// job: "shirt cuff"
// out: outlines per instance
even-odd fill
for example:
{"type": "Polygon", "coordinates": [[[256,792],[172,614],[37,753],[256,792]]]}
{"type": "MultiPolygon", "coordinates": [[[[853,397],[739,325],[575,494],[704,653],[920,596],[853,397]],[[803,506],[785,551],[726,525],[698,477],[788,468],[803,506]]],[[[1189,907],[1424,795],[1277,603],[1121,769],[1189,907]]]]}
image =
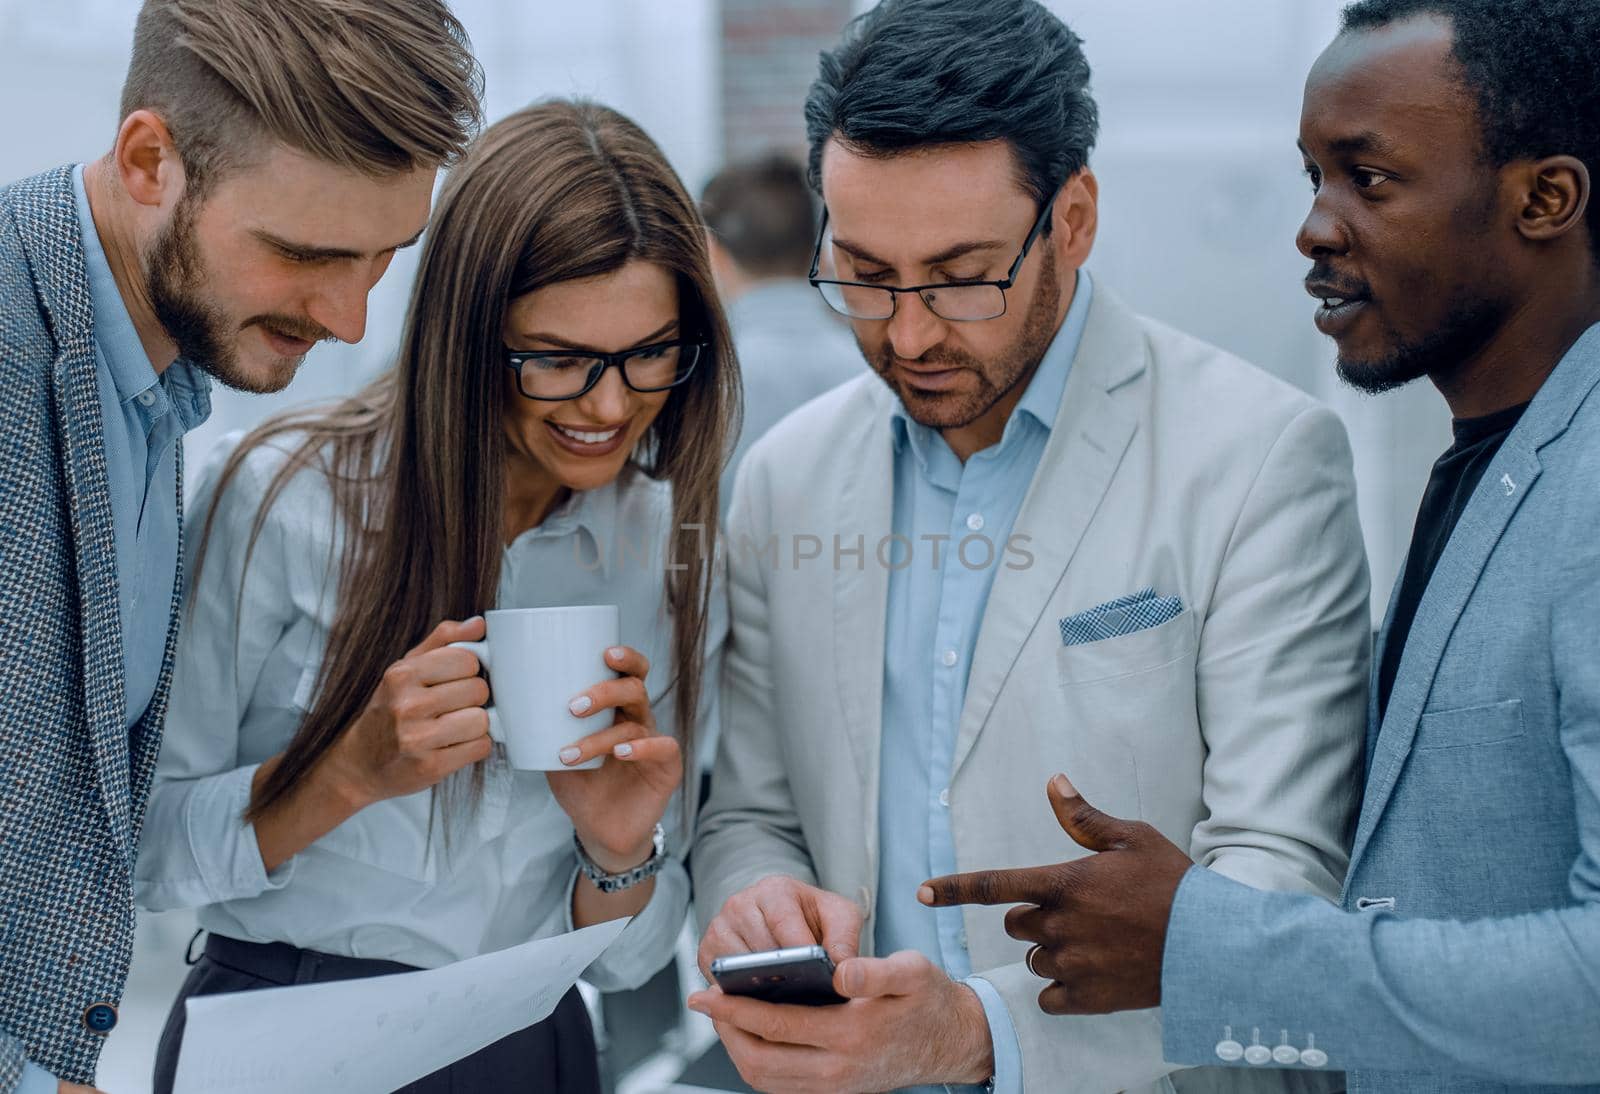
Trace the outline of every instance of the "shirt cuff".
{"type": "MultiPolygon", "coordinates": [[[[629,990],[642,986],[672,959],[690,900],[688,877],[681,863],[670,857],[655,877],[655,887],[648,902],[608,947],[583,974],[584,979],[603,992],[629,990]]],[[[573,892],[581,872],[575,868],[566,890],[564,918],[567,932],[576,929],[572,919],[573,892]]]]}
{"type": "Polygon", "coordinates": [[[961,981],[976,993],[983,1007],[990,1031],[994,1061],[994,1075],[989,1089],[996,1094],[1022,1094],[1022,1065],[1020,1044],[1007,1008],[997,989],[982,976],[972,976],[961,981]]]}
{"type": "Polygon", "coordinates": [[[59,1083],[56,1078],[32,1062],[25,1062],[15,1094],[57,1094],[59,1083]]]}
{"type": "Polygon", "coordinates": [[[159,789],[163,796],[180,793],[183,797],[171,803],[174,812],[158,811],[174,822],[182,836],[158,831],[147,821],[140,861],[141,903],[158,910],[180,907],[194,908],[257,896],[286,886],[292,880],[296,859],[292,856],[269,874],[265,869],[254,826],[242,818],[250,800],[257,764],[190,781],[169,783],[159,789]]]}

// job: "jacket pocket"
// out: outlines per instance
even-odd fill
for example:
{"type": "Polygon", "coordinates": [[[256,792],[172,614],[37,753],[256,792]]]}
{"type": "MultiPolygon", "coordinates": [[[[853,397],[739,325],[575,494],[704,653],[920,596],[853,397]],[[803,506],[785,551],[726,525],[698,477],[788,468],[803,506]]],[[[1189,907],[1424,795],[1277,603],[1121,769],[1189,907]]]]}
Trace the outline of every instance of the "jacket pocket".
{"type": "Polygon", "coordinates": [[[1195,622],[1192,610],[1186,608],[1172,619],[1156,626],[1090,643],[1059,647],[1056,652],[1059,682],[1064,686],[1078,685],[1147,672],[1193,655],[1196,648],[1195,622]]]}
{"type": "Polygon", "coordinates": [[[1521,699],[1512,699],[1485,705],[1438,711],[1426,712],[1420,717],[1412,751],[1426,751],[1494,744],[1518,738],[1524,735],[1521,699]]]}
{"type": "MultiPolygon", "coordinates": [[[[1194,615],[1187,610],[1165,624],[1109,639],[1056,650],[1061,713],[1053,730],[1070,740],[1081,755],[1074,762],[1081,764],[1090,759],[1113,764],[1109,769],[1092,762],[1087,770],[1100,772],[1098,785],[1116,788],[1110,799],[1132,800],[1135,811],[1124,814],[1151,822],[1182,846],[1199,817],[1199,794],[1204,748],[1197,720],[1196,681],[1197,638],[1194,615]]],[[[1066,770],[1076,782],[1078,768],[1067,766],[1066,770]]]]}

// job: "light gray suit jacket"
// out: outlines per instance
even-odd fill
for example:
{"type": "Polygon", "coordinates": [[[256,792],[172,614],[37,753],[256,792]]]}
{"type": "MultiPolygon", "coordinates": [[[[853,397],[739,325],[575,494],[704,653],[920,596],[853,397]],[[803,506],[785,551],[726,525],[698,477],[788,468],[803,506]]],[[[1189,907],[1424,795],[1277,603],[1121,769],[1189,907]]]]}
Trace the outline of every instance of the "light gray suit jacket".
{"type": "Polygon", "coordinates": [[[1345,911],[1287,896],[1264,896],[1192,870],[1180,889],[1168,940],[1164,978],[1165,1042],[1170,1059],[1211,1060],[1226,1023],[1245,1045],[1256,1028],[1275,1045],[1283,1029],[1295,1045],[1312,1035],[1331,1066],[1348,1068],[1351,1091],[1485,1092],[1515,1089],[1600,1089],[1600,393],[1599,325],[1573,346],[1502,446],[1456,527],[1419,606],[1383,721],[1370,710],[1367,788],[1344,896],[1345,911]]]}
{"type": "MultiPolygon", "coordinates": [[[[1098,283],[1063,400],[1013,532],[1031,536],[1032,565],[997,572],[975,648],[947,797],[960,870],[1048,863],[1085,853],[1064,836],[1044,796],[1048,775],[1063,770],[1102,809],[1151,822],[1209,868],[1253,886],[1337,895],[1356,806],[1370,636],[1368,589],[1348,446],[1339,420],[1311,399],[1223,352],[1134,314],[1098,283]],[[1187,609],[1162,625],[1087,644],[1064,647],[1057,620],[1150,585],[1187,609]]],[[[872,940],[879,857],[900,849],[878,846],[880,766],[926,761],[881,754],[881,728],[888,575],[876,548],[892,530],[892,393],[869,374],[801,408],[756,444],[741,471],[728,538],[733,623],[725,674],[723,741],[692,864],[702,924],[733,893],[771,873],[788,874],[857,899],[869,913],[864,939],[872,940]],[[822,558],[795,560],[796,535],[821,541],[822,558]]],[[[969,907],[963,912],[972,966],[1002,994],[1018,1034],[1028,1090],[1105,1092],[1161,1084],[1166,1073],[1156,1012],[1086,1018],[1048,1018],[1036,1006],[1043,984],[1023,966],[1026,947],[1003,932],[1004,908],[969,907]]]]}
{"type": "Polygon", "coordinates": [[[155,697],[131,731],[125,726],[123,659],[112,522],[96,373],[92,310],[70,168],[62,168],[0,189],[0,1091],[12,1090],[28,1057],[61,1079],[90,1083],[104,1036],[86,1027],[86,1007],[119,1001],[131,954],[134,925],[132,878],[137,842],[167,700],[182,574],[174,587],[165,656],[155,697]]]}

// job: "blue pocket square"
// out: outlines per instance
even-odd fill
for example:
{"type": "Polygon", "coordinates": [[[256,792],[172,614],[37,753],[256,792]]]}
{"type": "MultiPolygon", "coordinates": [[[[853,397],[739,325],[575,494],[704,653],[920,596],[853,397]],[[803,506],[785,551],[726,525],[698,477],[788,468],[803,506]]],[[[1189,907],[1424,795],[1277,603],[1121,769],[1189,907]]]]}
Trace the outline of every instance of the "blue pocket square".
{"type": "Polygon", "coordinates": [[[1158,596],[1153,588],[1146,588],[1133,594],[1117,598],[1080,613],[1059,619],[1059,627],[1064,646],[1080,645],[1117,637],[1158,626],[1176,618],[1183,610],[1183,601],[1177,596],[1158,596]]]}

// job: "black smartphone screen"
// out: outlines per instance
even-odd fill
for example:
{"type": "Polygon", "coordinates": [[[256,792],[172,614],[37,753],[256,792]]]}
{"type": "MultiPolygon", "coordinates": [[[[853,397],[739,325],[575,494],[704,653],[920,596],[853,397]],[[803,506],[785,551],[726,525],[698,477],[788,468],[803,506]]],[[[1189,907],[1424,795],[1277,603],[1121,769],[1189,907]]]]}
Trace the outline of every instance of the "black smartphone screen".
{"type": "Polygon", "coordinates": [[[831,1005],[846,1002],[833,989],[834,964],[820,945],[718,958],[712,964],[713,977],[726,994],[754,997],[768,1002],[803,1005],[831,1005]]]}

